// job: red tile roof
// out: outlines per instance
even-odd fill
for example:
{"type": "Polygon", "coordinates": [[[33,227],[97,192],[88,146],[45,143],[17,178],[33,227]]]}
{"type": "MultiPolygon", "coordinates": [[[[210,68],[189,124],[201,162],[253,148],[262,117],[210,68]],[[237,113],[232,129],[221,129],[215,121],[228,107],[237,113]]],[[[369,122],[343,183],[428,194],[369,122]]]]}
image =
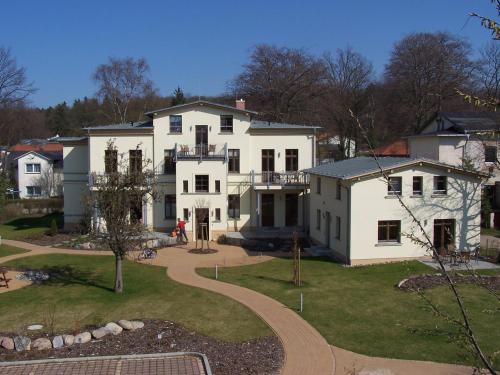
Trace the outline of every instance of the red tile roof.
{"type": "Polygon", "coordinates": [[[394,142],[380,147],[374,150],[377,156],[403,156],[401,157],[409,156],[409,149],[407,140],[403,139],[394,142]]]}
{"type": "Polygon", "coordinates": [[[63,150],[63,145],[58,143],[48,143],[46,144],[17,144],[9,148],[10,153],[11,152],[27,152],[31,151],[40,152],[62,152],[63,150]]]}

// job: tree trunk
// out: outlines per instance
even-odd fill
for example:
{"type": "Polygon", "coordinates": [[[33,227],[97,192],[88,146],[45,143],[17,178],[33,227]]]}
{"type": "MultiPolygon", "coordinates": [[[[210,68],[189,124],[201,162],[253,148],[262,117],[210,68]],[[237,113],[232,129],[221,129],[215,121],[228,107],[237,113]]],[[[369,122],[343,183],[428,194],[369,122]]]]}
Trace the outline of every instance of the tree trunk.
{"type": "Polygon", "coordinates": [[[115,257],[115,285],[114,289],[115,293],[122,293],[123,289],[123,285],[122,266],[122,257],[117,255],[115,257]]]}

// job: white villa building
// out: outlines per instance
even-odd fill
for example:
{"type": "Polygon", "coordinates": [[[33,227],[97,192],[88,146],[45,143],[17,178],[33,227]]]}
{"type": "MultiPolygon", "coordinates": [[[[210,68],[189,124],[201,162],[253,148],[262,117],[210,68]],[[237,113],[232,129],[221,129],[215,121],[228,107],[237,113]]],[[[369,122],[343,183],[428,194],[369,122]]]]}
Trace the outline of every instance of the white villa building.
{"type": "Polygon", "coordinates": [[[338,260],[350,265],[417,258],[432,254],[409,237],[424,238],[399,201],[397,195],[411,209],[437,249],[452,247],[462,251],[474,250],[480,242],[481,179],[482,175],[427,159],[415,159],[403,157],[384,157],[378,159],[383,171],[389,178],[390,184],[384,179],[375,159],[368,157],[359,157],[334,163],[325,164],[306,170],[310,175],[310,235],[313,240],[331,251],[338,260]]]}
{"type": "Polygon", "coordinates": [[[144,202],[138,213],[144,224],[153,230],[168,231],[175,227],[177,218],[185,218],[189,235],[196,235],[200,224],[208,223],[210,240],[231,231],[254,230],[258,228],[291,228],[304,229],[308,224],[307,192],[309,187],[307,176],[300,171],[315,166],[316,127],[256,121],[254,117],[256,113],[245,109],[245,101],[239,100],[234,107],[203,101],[198,101],[153,111],[146,113],[150,120],[145,122],[92,127],[87,128],[88,136],[77,138],[58,138],[64,144],[64,209],[66,226],[77,225],[82,219],[84,212],[82,198],[92,185],[92,173],[105,173],[117,156],[124,154],[131,167],[147,159],[151,161],[158,178],[162,197],[156,202],[144,202]],[[106,151],[110,140],[115,144],[116,155],[106,151]]]}

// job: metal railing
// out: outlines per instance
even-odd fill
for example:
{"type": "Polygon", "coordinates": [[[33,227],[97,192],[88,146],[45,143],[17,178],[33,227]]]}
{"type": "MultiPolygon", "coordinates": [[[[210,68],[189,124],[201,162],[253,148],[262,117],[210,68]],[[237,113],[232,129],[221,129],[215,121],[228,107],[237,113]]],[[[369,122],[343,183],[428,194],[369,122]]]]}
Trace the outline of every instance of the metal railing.
{"type": "Polygon", "coordinates": [[[175,147],[174,157],[176,161],[180,160],[201,159],[199,160],[208,159],[212,159],[227,160],[227,144],[222,145],[212,144],[200,144],[194,145],[180,144],[176,144],[175,147]]]}
{"type": "Polygon", "coordinates": [[[308,174],[299,171],[291,172],[278,172],[270,171],[266,172],[256,173],[252,170],[251,175],[250,173],[251,181],[253,186],[259,185],[276,186],[274,185],[287,186],[305,186],[309,185],[309,178],[308,174]]]}

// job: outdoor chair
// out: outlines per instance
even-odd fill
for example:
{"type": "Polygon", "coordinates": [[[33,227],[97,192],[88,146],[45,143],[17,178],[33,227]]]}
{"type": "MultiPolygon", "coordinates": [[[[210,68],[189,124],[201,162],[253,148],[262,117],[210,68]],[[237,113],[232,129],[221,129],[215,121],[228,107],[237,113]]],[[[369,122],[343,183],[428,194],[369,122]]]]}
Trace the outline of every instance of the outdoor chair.
{"type": "Polygon", "coordinates": [[[478,247],[480,246],[476,247],[476,249],[472,251],[471,258],[477,263],[479,262],[480,252],[480,247],[478,247]]]}

